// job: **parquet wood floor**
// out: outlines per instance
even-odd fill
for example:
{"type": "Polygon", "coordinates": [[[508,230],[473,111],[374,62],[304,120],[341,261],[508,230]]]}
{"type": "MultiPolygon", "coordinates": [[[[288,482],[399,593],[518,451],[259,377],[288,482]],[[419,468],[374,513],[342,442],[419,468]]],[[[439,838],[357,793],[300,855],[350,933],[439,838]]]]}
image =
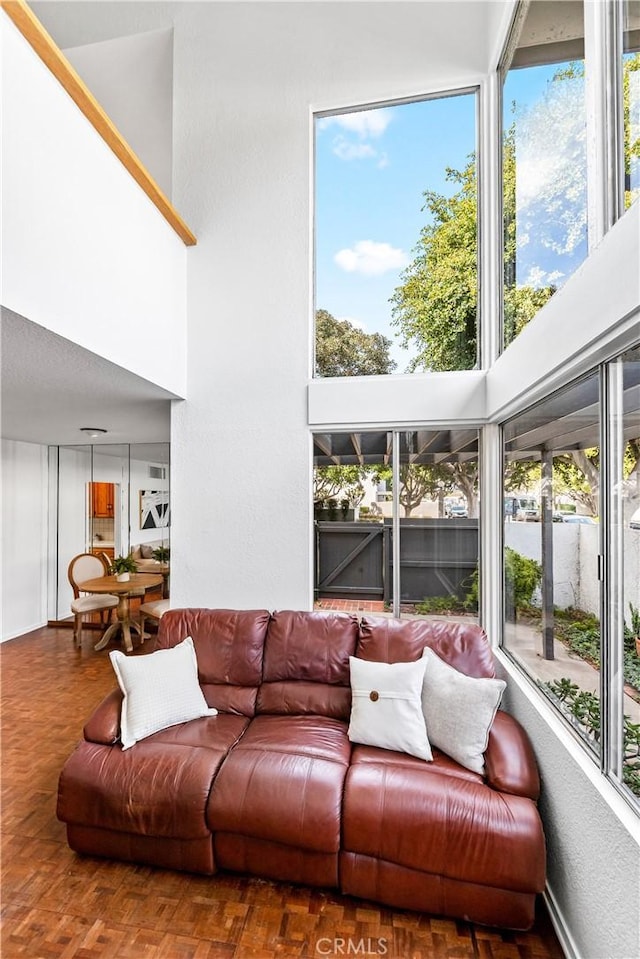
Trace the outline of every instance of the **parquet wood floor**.
{"type": "Polygon", "coordinates": [[[61,766],[81,736],[83,723],[93,708],[115,684],[107,651],[94,652],[95,632],[85,631],[82,650],[74,650],[71,630],[44,628],[0,645],[0,671],[2,714],[2,910],[1,959],[277,959],[310,959],[387,956],[391,959],[562,959],[562,953],[542,904],[532,932],[513,933],[407,912],[395,911],[327,892],[225,874],[207,878],[77,856],[67,847],[64,828],[55,815],[57,780],[61,766]]]}

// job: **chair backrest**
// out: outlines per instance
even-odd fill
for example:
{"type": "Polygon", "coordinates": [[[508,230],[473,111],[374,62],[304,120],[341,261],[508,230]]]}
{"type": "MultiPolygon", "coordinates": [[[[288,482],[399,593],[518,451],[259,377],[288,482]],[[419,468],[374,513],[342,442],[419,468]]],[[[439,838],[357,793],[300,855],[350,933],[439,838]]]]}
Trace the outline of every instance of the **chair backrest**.
{"type": "Polygon", "coordinates": [[[78,598],[80,592],[77,584],[86,580],[103,576],[108,574],[108,564],[101,556],[89,553],[83,553],[74,557],[69,564],[68,569],[68,578],[73,590],[74,598],[78,598]]]}
{"type": "Polygon", "coordinates": [[[102,561],[105,566],[105,569],[108,575],[109,571],[110,573],[112,563],[110,558],[106,552],[100,552],[97,554],[102,561]]]}

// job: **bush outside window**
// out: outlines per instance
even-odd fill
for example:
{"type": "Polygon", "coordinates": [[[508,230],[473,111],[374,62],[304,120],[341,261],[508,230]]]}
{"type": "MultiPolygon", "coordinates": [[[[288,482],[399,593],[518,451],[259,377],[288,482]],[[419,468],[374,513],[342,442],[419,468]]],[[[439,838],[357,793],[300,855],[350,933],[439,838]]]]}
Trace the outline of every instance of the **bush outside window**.
{"type": "Polygon", "coordinates": [[[640,352],[637,348],[509,420],[503,425],[505,505],[525,496],[537,504],[536,514],[518,518],[506,507],[504,523],[504,646],[567,720],[606,774],[640,802],[640,352]]]}

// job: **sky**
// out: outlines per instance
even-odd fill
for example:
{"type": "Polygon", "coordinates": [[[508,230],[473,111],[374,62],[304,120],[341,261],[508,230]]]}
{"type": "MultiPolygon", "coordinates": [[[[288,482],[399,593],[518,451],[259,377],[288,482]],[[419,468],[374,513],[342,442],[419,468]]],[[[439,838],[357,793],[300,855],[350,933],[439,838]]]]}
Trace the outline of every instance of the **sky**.
{"type": "MultiPolygon", "coordinates": [[[[446,167],[462,171],[476,148],[476,94],[466,93],[315,119],[315,306],[350,322],[369,333],[380,332],[392,340],[391,356],[397,361],[396,373],[405,372],[414,350],[401,348],[396,328],[391,325],[392,306],[389,301],[414,255],[421,230],[430,220],[424,208],[425,189],[449,196],[458,188],[446,179],[446,167]]],[[[521,108],[531,108],[543,95],[558,65],[510,71],[505,88],[505,125],[509,124],[512,100],[521,108]]],[[[555,280],[560,286],[562,279],[556,275],[554,257],[524,245],[518,255],[518,283],[537,277],[540,285],[555,280]]],[[[518,189],[524,197],[541,193],[539,180],[544,169],[539,162],[540,139],[532,144],[536,161],[519,170],[518,189]]],[[[546,169],[557,167],[556,130],[547,131],[546,148],[550,151],[546,169]]]]}

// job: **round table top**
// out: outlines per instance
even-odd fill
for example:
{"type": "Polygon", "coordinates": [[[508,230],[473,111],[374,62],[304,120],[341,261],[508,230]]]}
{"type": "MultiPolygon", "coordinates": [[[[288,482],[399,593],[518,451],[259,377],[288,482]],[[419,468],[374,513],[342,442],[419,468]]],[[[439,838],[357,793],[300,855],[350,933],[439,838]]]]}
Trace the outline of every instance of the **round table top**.
{"type": "Polygon", "coordinates": [[[164,577],[159,573],[131,573],[128,581],[122,582],[117,580],[115,575],[107,575],[91,579],[78,583],[78,589],[85,592],[98,593],[111,593],[115,594],[126,593],[136,588],[148,588],[161,585],[164,577]]]}

